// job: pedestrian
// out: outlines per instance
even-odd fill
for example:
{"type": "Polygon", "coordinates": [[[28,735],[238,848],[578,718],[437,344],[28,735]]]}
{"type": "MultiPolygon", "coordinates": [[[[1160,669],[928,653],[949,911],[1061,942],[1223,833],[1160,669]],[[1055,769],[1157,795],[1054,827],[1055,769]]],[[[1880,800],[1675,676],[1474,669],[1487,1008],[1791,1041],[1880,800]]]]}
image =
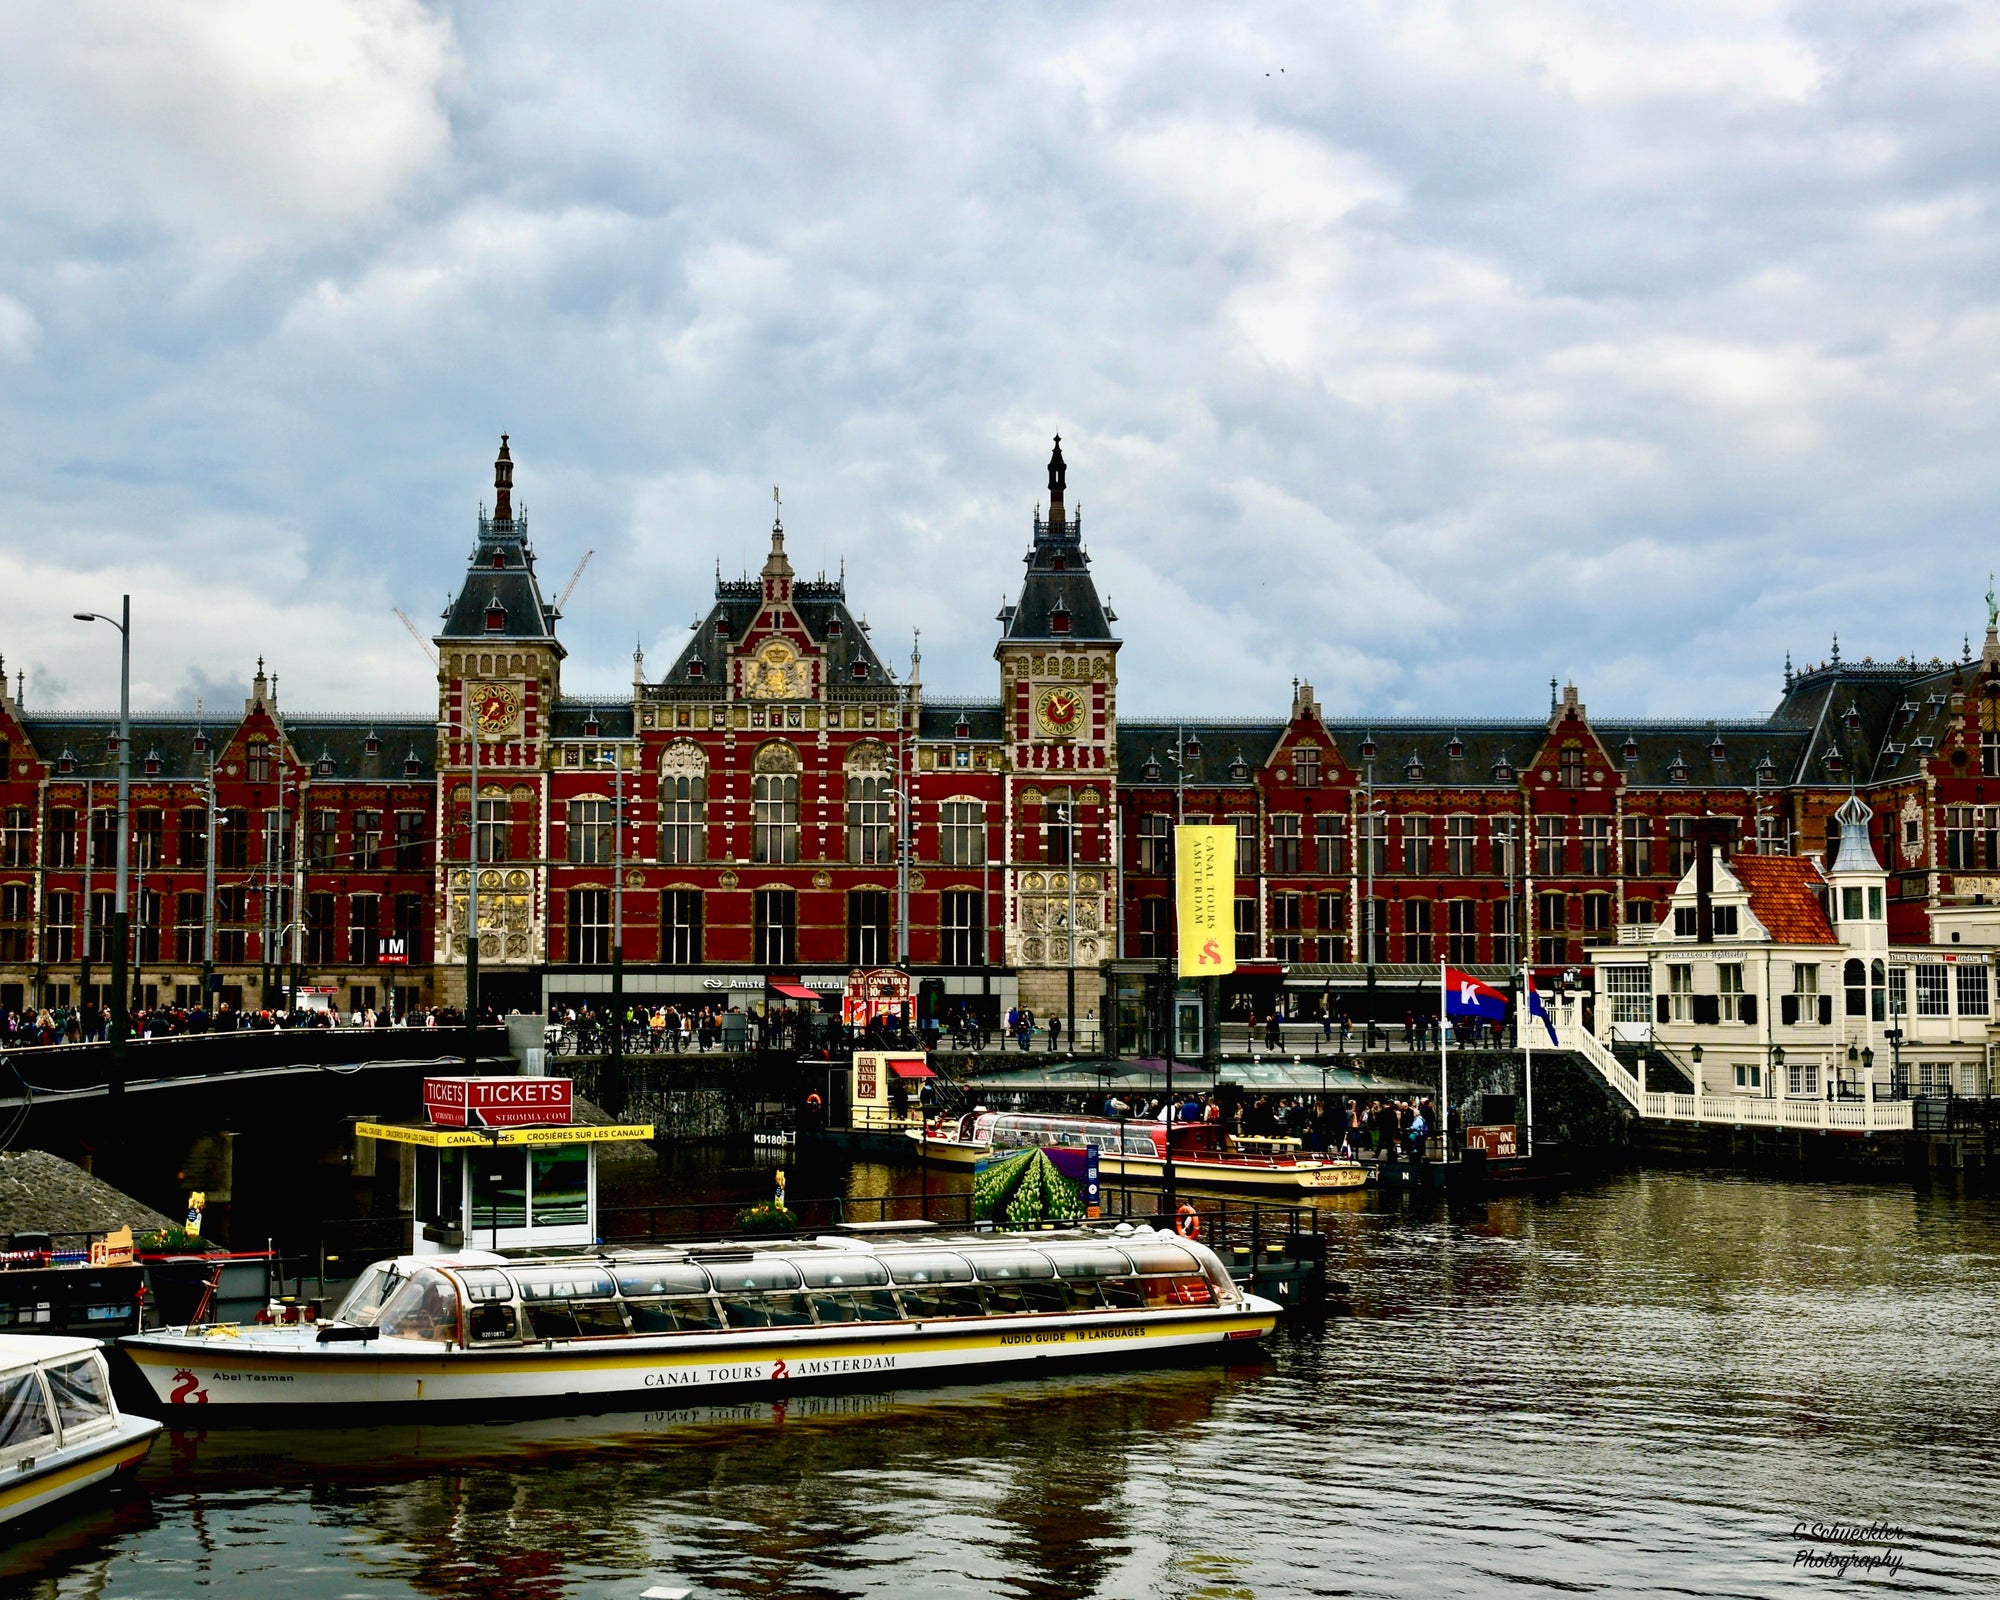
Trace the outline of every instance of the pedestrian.
{"type": "Polygon", "coordinates": [[[1061,1017],[1052,1015],[1048,1025],[1049,1038],[1048,1049],[1051,1054],[1057,1052],[1060,1046],[1063,1029],[1063,1021],[1061,1017]]]}

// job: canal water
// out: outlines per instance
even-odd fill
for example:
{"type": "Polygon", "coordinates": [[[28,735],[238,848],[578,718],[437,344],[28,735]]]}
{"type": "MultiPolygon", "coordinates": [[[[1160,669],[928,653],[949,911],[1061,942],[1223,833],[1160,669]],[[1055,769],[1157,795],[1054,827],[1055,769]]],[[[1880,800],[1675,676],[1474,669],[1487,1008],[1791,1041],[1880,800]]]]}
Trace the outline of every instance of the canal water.
{"type": "MultiPolygon", "coordinates": [[[[1351,1284],[1353,1316],[1286,1332],[1255,1366],[1096,1375],[587,1420],[469,1427],[173,1435],[154,1448],[139,1494],[0,1552],[0,1591],[40,1596],[476,1597],[480,1600],[637,1599],[654,1586],[712,1596],[1266,1597],[1336,1595],[1780,1595],[1847,1591],[2000,1594],[2000,1203],[1886,1187],[1815,1186],[1645,1172],[1560,1194],[1457,1207],[1349,1196],[1330,1212],[1333,1274],[1351,1284]]],[[[861,1167],[847,1177],[859,1189],[912,1182],[909,1174],[861,1167]]],[[[762,1187],[762,1176],[710,1172],[710,1180],[762,1187]]]]}

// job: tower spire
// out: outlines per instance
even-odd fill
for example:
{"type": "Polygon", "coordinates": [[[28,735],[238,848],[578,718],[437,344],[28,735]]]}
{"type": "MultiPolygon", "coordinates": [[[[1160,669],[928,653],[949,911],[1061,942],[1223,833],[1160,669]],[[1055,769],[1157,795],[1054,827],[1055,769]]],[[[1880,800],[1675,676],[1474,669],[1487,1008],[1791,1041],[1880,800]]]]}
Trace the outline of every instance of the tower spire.
{"type": "Polygon", "coordinates": [[[508,434],[503,433],[495,466],[495,501],[493,521],[496,525],[509,525],[513,519],[511,492],[513,484],[513,465],[508,445],[508,434]]]}
{"type": "Polygon", "coordinates": [[[1066,464],[1062,455],[1060,434],[1054,436],[1054,447],[1048,465],[1048,477],[1049,501],[1048,524],[1052,530],[1059,529],[1065,520],[1066,464]]]}

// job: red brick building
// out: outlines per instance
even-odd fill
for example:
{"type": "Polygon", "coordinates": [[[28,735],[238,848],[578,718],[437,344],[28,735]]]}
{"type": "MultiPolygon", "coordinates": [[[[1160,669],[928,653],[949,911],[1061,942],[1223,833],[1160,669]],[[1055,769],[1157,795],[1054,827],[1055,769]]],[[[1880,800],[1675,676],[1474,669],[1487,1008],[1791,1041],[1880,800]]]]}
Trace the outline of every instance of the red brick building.
{"type": "MultiPolygon", "coordinates": [[[[140,716],[132,724],[133,920],[142,999],[191,999],[209,953],[226,997],[255,1005],[295,957],[306,981],[352,1003],[459,999],[475,824],[470,729],[478,726],[477,834],[483,994],[521,1007],[608,991],[611,948],[621,937],[633,996],[760,1001],[775,985],[832,995],[851,967],[904,963],[942,999],[997,1015],[1018,998],[1046,1015],[1103,1013],[1103,974],[1171,955],[1171,829],[1176,820],[1231,822],[1239,831],[1237,1008],[1343,1004],[1367,982],[1370,905],[1377,982],[1421,983],[1439,959],[1490,970],[1579,967],[1624,924],[1652,919],[1693,857],[1693,818],[1728,816],[1742,852],[1824,851],[1832,812],[1854,787],[1868,795],[1891,878],[1893,938],[1920,940],[1930,906],[2000,897],[2000,638],[1955,661],[1827,662],[1786,679],[1768,719],[1647,721],[1590,715],[1574,689],[1551,693],[1549,713],[1517,720],[1328,718],[1306,684],[1281,718],[1126,721],[1119,716],[1116,621],[1097,595],[1057,442],[1016,602],[1001,610],[993,694],[931,698],[915,652],[899,674],[849,607],[845,580],[797,576],[777,525],[758,576],[722,582],[679,657],[655,678],[636,655],[630,693],[594,699],[564,693],[558,614],[542,593],[504,439],[464,581],[441,626],[435,715],[393,719],[286,716],[261,662],[240,716],[140,716]]],[[[26,711],[0,684],[0,1004],[66,1003],[103,987],[115,838],[115,717],[26,711]]]]}

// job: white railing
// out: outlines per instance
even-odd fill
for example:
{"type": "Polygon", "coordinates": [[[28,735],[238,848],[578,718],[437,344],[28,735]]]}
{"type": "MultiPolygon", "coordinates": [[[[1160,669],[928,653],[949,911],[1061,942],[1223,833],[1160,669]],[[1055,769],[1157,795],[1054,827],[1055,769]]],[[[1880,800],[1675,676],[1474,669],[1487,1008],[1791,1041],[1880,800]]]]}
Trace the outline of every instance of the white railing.
{"type": "Polygon", "coordinates": [[[1581,1025],[1575,1003],[1559,1007],[1556,1031],[1559,1046],[1582,1056],[1589,1061],[1634,1110],[1645,1116],[1641,1087],[1637,1078],[1608,1048],[1581,1025]]]}
{"type": "Polygon", "coordinates": [[[1770,1127],[1809,1131],[1869,1132],[1908,1131],[1912,1126],[1912,1105],[1910,1101],[1824,1100],[1797,1098],[1768,1098],[1722,1094],[1703,1095],[1698,1106],[1693,1095],[1647,1093],[1642,1113],[1647,1118],[1687,1121],[1743,1127],[1770,1127]]]}

